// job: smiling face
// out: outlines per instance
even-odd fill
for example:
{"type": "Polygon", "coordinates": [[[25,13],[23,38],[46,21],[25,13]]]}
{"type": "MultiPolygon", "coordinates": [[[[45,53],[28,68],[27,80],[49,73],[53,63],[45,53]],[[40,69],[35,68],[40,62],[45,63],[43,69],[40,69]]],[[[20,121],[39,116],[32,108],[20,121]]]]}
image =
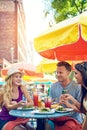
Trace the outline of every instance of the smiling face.
{"type": "Polygon", "coordinates": [[[63,66],[58,66],[57,69],[57,78],[59,82],[63,82],[66,81],[70,72],[63,66]]]}
{"type": "Polygon", "coordinates": [[[74,70],[75,74],[74,75],[76,79],[78,84],[82,84],[83,82],[81,73],[77,70],[76,69],[74,70]]]}
{"type": "Polygon", "coordinates": [[[12,84],[16,86],[19,86],[21,84],[22,78],[22,74],[20,73],[16,73],[12,75],[12,84]]]}

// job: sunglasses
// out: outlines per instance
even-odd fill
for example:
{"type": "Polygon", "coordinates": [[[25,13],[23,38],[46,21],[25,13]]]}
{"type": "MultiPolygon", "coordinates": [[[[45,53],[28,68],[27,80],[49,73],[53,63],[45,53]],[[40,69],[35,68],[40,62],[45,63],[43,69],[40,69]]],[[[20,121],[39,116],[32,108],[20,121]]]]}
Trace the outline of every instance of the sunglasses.
{"type": "Polygon", "coordinates": [[[87,62],[84,62],[80,64],[82,68],[86,71],[87,71],[87,62]]]}

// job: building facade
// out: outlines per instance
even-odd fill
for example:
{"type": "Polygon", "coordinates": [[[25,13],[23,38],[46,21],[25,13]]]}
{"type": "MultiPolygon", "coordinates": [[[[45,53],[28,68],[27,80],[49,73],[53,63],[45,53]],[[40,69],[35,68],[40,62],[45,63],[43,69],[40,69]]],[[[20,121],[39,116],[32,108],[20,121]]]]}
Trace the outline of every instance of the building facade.
{"type": "MultiPolygon", "coordinates": [[[[28,49],[29,51],[28,46],[29,46],[27,41],[26,38],[26,33],[25,18],[23,6],[22,0],[0,0],[0,61],[3,61],[3,58],[7,60],[7,61],[11,63],[24,61],[27,62],[29,58],[29,54],[28,49]]],[[[30,62],[32,62],[31,60],[30,62]]]]}

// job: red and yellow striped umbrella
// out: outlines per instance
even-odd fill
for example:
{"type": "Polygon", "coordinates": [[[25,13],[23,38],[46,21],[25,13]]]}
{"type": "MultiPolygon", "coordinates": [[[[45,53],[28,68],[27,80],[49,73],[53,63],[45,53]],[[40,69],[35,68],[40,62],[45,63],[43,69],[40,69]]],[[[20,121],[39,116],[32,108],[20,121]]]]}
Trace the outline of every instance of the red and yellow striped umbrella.
{"type": "Polygon", "coordinates": [[[4,79],[7,75],[8,70],[10,67],[14,67],[21,70],[21,72],[22,70],[24,74],[23,78],[25,81],[29,81],[33,79],[34,77],[34,79],[38,77],[44,78],[43,77],[43,73],[37,73],[36,71],[36,67],[35,66],[31,64],[27,64],[23,62],[19,62],[21,63],[16,63],[12,64],[8,67],[2,69],[1,72],[2,77],[4,77],[4,79]]]}
{"type": "Polygon", "coordinates": [[[67,20],[61,22],[50,28],[45,32],[38,37],[34,39],[34,46],[37,52],[42,56],[49,59],[56,59],[60,61],[63,60],[75,60],[73,61],[82,60],[87,60],[87,12],[85,12],[77,16],[67,20]]]}

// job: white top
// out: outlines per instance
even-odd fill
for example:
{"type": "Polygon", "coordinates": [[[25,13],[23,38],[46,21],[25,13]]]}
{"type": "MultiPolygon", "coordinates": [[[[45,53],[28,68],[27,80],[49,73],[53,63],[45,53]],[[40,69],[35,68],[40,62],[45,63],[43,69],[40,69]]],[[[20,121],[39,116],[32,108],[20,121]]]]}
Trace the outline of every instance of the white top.
{"type": "Polygon", "coordinates": [[[87,100],[84,99],[83,101],[83,105],[86,111],[87,111],[87,100]]]}

